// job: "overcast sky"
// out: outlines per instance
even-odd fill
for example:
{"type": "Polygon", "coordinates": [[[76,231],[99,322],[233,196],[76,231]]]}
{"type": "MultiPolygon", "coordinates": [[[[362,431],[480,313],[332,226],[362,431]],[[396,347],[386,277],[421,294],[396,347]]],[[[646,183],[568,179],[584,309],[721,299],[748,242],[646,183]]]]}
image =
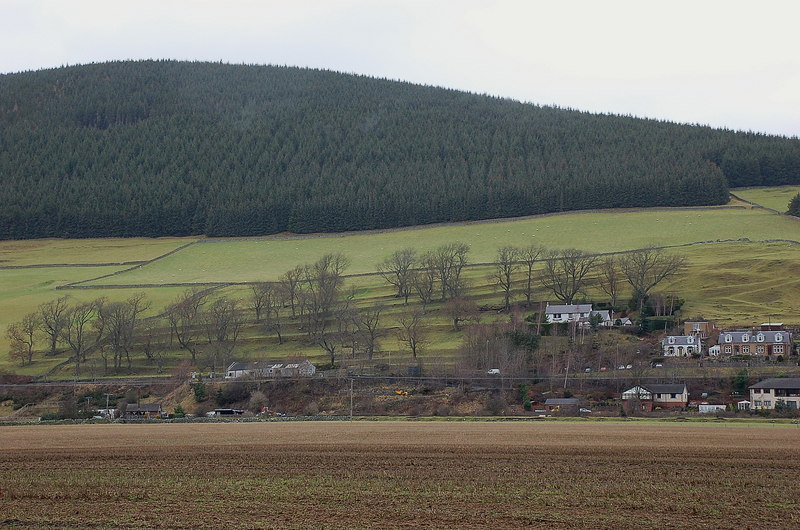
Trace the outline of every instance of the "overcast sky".
{"type": "Polygon", "coordinates": [[[800,3],[795,0],[588,1],[358,0],[130,0],[122,3],[109,0],[0,0],[0,74],[109,60],[163,58],[315,67],[496,95],[528,102],[606,113],[623,114],[800,137],[800,3]]]}

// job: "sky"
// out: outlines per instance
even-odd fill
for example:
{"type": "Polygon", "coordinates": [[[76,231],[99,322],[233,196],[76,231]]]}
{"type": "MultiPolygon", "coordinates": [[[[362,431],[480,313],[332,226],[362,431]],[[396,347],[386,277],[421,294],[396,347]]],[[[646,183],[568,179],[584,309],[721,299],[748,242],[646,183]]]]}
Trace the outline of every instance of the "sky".
{"type": "Polygon", "coordinates": [[[170,59],[303,66],[405,81],[599,113],[620,114],[788,136],[800,136],[800,2],[763,0],[582,1],[572,0],[215,0],[0,0],[0,74],[111,60],[142,59],[170,59]]]}

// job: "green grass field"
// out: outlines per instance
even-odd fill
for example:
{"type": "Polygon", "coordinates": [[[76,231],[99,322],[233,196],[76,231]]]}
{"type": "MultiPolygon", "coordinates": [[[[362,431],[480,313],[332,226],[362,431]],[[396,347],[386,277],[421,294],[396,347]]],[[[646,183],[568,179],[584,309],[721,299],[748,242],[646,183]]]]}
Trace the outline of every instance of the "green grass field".
{"type": "MultiPolygon", "coordinates": [[[[141,239],[8,241],[0,243],[0,267],[51,264],[97,264],[148,261],[194,241],[200,241],[173,254],[141,266],[74,266],[0,269],[0,330],[47,301],[67,293],[76,302],[102,297],[118,301],[143,290],[152,304],[148,314],[157,314],[191,284],[210,282],[247,282],[273,280],[296,265],[313,262],[327,252],[342,252],[352,260],[346,274],[374,273],[376,264],[396,250],[412,246],[421,252],[458,240],[471,245],[470,262],[491,263],[499,246],[537,243],[549,248],[578,248],[592,252],[617,252],[652,246],[669,246],[690,258],[690,268],[680,279],[658,288],[686,299],[683,317],[703,316],[727,326],[756,324],[769,320],[800,324],[800,245],[788,242],[800,240],[800,220],[748,206],[720,208],[695,208],[585,212],[494,222],[418,227],[403,230],[288,239],[266,238],[250,240],[204,240],[187,238],[141,239]],[[55,290],[78,281],[83,288],[55,290]],[[187,286],[164,286],[171,283],[187,286]]],[[[404,310],[378,276],[357,276],[348,281],[358,289],[355,303],[363,305],[381,302],[389,306],[385,313],[388,330],[383,340],[384,353],[390,363],[404,356],[396,336],[397,320],[404,310]]],[[[237,355],[243,358],[263,356],[265,344],[276,357],[295,354],[325,358],[319,347],[292,342],[282,345],[258,330],[250,330],[237,355]]],[[[460,343],[461,335],[450,331],[447,319],[434,304],[429,324],[431,331],[428,356],[451,356],[460,343]]],[[[470,296],[483,305],[499,305],[501,296],[489,284],[490,266],[475,266],[466,271],[471,285],[470,296]]],[[[779,196],[794,194],[782,188],[737,190],[742,197],[766,205],[779,196]]],[[[248,287],[232,286],[216,292],[237,297],[247,297],[248,287]]],[[[4,333],[0,337],[0,367],[11,367],[5,355],[9,343],[4,333]]],[[[58,360],[51,360],[17,372],[40,373],[58,360]]],[[[606,299],[600,291],[589,289],[588,299],[599,301],[606,299]]],[[[539,287],[537,301],[553,298],[539,287]]]]}
{"type": "Polygon", "coordinates": [[[765,188],[742,188],[731,190],[737,196],[754,203],[780,212],[786,212],[790,200],[798,193],[800,193],[800,186],[781,186],[783,187],[765,188]]]}
{"type": "Polygon", "coordinates": [[[551,249],[576,248],[591,252],[615,252],[647,247],[681,245],[695,242],[747,238],[754,241],[777,239],[800,239],[800,221],[756,209],[676,209],[641,211],[612,211],[596,213],[579,213],[539,217],[513,221],[429,227],[382,233],[371,233],[289,240],[227,241],[206,240],[170,256],[124,274],[91,282],[92,285],[262,281],[276,280],[281,274],[298,264],[313,262],[326,253],[343,252],[352,262],[347,272],[353,274],[375,272],[376,264],[396,250],[412,246],[422,252],[455,241],[467,242],[471,247],[470,260],[474,263],[488,263],[494,261],[497,248],[508,245],[522,246],[535,242],[551,249]]]}

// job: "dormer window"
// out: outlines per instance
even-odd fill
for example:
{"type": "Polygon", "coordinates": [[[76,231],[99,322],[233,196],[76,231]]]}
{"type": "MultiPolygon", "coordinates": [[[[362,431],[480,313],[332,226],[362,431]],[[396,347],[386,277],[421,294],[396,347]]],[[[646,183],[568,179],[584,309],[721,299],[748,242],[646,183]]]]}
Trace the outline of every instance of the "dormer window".
{"type": "Polygon", "coordinates": [[[743,334],[742,337],[742,342],[749,342],[749,334],[743,334]]]}
{"type": "Polygon", "coordinates": [[[726,334],[728,335],[725,335],[725,342],[732,342],[732,336],[730,334],[726,334]]]}
{"type": "Polygon", "coordinates": [[[759,333],[756,338],[758,342],[763,342],[764,340],[764,335],[761,333],[759,333]]]}
{"type": "Polygon", "coordinates": [[[693,336],[689,336],[687,339],[687,343],[692,344],[694,342],[694,338],[693,336]]]}
{"type": "Polygon", "coordinates": [[[669,337],[668,339],[668,343],[670,344],[674,344],[675,342],[675,338],[673,337],[669,337]]]}
{"type": "Polygon", "coordinates": [[[775,336],[775,342],[782,342],[782,334],[778,333],[775,336]]]}

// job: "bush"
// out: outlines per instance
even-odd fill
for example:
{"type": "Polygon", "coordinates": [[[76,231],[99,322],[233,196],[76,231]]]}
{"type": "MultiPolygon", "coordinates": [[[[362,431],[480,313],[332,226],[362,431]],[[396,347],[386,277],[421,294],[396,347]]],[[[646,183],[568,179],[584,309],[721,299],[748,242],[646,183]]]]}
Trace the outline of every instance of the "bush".
{"type": "Polygon", "coordinates": [[[486,400],[485,408],[488,413],[492,415],[500,415],[505,409],[506,405],[506,401],[500,393],[492,393],[486,400]]]}

